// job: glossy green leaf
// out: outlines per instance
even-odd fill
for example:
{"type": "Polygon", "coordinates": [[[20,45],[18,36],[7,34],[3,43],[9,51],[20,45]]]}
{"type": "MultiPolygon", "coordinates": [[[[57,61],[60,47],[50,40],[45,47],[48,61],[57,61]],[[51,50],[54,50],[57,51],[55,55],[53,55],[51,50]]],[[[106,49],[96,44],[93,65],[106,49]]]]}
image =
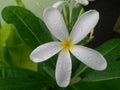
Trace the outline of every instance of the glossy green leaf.
{"type": "MultiPolygon", "coordinates": [[[[3,13],[3,18],[9,23],[13,23],[16,27],[19,33],[23,39],[28,45],[29,46],[33,49],[37,47],[39,45],[43,43],[45,43],[51,40],[52,40],[50,36],[50,34],[45,25],[43,21],[40,20],[29,11],[23,8],[17,7],[13,7],[13,6],[11,7],[7,7],[4,9],[2,15],[3,13]],[[10,12],[11,12],[13,13],[10,14],[10,12]],[[9,12],[9,15],[6,14],[8,14],[9,12]]],[[[39,66],[39,69],[43,68],[42,69],[42,71],[40,70],[38,70],[38,72],[42,74],[45,73],[44,76],[46,73],[46,77],[51,76],[53,77],[54,76],[54,72],[52,70],[49,65],[52,65],[53,63],[54,62],[50,62],[53,60],[48,60],[50,61],[46,61],[49,63],[44,62],[46,63],[42,64],[41,63],[37,66],[39,66]],[[49,69],[49,70],[46,69],[50,68],[49,69]],[[45,69],[44,67],[45,65],[45,69]]],[[[14,49],[16,48],[12,49],[12,51],[16,50],[14,49]]],[[[14,56],[13,58],[15,58],[14,56]]],[[[15,55],[15,52],[14,53],[15,55]]]]}
{"type": "Polygon", "coordinates": [[[107,80],[115,79],[120,78],[120,60],[118,60],[120,57],[120,39],[113,39],[105,43],[96,49],[103,54],[107,61],[108,65],[106,70],[102,71],[96,71],[89,69],[85,74],[84,72],[82,81],[93,82],[107,80]]]}
{"type": "Polygon", "coordinates": [[[0,68],[0,90],[40,90],[43,88],[41,87],[46,87],[50,85],[51,83],[52,85],[52,82],[50,83],[49,84],[50,80],[49,78],[49,80],[40,75],[39,73],[32,71],[24,69],[12,68],[0,68]]]}
{"type": "Polygon", "coordinates": [[[69,87],[72,89],[64,89],[67,90],[82,90],[80,89],[85,90],[119,90],[120,89],[119,85],[120,81],[120,79],[116,79],[112,80],[107,80],[109,81],[105,80],[107,81],[95,82],[83,82],[85,83],[81,82],[83,83],[78,83],[71,86],[69,87]]]}
{"type": "Polygon", "coordinates": [[[29,46],[33,49],[37,47],[39,45],[43,43],[47,42],[51,40],[51,38],[50,34],[45,25],[44,22],[37,18],[36,16],[26,9],[20,7],[14,6],[11,6],[4,8],[2,12],[2,15],[5,21],[8,23],[14,24],[18,31],[21,37],[28,45],[29,46]]]}

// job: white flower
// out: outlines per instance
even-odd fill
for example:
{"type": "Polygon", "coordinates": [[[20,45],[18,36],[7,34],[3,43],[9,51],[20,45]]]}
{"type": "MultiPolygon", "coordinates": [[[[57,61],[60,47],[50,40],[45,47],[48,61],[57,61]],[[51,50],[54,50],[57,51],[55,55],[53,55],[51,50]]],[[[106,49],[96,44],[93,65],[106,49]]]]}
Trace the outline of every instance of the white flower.
{"type": "Polygon", "coordinates": [[[60,12],[55,8],[53,7],[49,7],[51,8],[47,8],[44,12],[44,20],[48,28],[52,34],[53,35],[59,40],[57,41],[49,42],[38,47],[31,53],[30,58],[35,62],[40,62],[44,61],[48,59],[54,55],[58,53],[59,53],[58,59],[57,61],[55,74],[57,83],[60,87],[64,87],[68,86],[69,82],[70,82],[71,72],[72,65],[71,62],[70,52],[79,60],[85,64],[89,67],[96,70],[103,70],[106,68],[107,64],[107,63],[103,56],[98,52],[92,49],[79,45],[74,45],[76,44],[86,37],[91,30],[92,29],[94,28],[98,21],[99,17],[99,13],[95,10],[90,10],[84,13],[78,20],[74,26],[70,34],[68,33],[67,28],[64,21],[62,16],[60,12]]]}

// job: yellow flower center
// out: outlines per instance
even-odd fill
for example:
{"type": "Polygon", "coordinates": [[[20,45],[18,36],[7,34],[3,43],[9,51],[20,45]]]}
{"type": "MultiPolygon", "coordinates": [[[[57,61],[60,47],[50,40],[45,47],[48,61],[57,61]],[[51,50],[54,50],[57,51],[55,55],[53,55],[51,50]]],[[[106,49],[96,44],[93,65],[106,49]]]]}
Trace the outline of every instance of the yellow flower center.
{"type": "Polygon", "coordinates": [[[68,52],[70,50],[68,49],[73,49],[74,48],[73,41],[70,39],[64,39],[62,43],[61,42],[60,47],[64,49],[64,51],[68,52]]]}

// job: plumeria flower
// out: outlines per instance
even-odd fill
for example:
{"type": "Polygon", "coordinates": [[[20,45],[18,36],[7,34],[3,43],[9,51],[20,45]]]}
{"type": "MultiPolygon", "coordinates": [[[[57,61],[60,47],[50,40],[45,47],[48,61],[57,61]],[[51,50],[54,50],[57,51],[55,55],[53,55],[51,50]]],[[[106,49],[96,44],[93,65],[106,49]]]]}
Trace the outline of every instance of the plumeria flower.
{"type": "Polygon", "coordinates": [[[30,58],[35,62],[41,62],[46,60],[50,58],[54,55],[58,53],[59,53],[58,59],[57,61],[55,74],[57,83],[60,87],[66,87],[69,85],[71,74],[72,65],[71,60],[70,53],[72,54],[79,60],[89,67],[95,70],[103,70],[106,68],[107,64],[107,63],[103,56],[98,52],[92,49],[79,45],[75,45],[79,42],[86,37],[91,30],[92,29],[94,28],[97,23],[99,19],[99,13],[95,10],[90,10],[86,12],[78,19],[71,32],[69,36],[69,34],[63,18],[61,14],[57,9],[53,7],[48,7],[50,8],[45,9],[44,14],[44,19],[45,23],[50,31],[52,35],[53,35],[59,40],[57,41],[49,42],[39,46],[31,53],[30,58]]]}

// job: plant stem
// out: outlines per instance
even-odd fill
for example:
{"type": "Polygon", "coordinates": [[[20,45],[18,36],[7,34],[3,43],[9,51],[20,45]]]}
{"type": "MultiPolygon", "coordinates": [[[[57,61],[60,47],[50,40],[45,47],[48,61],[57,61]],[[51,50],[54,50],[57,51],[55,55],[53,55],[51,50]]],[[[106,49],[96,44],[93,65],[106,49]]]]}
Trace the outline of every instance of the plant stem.
{"type": "Polygon", "coordinates": [[[72,11],[73,9],[72,4],[69,4],[69,24],[71,24],[72,18],[72,11]]]}
{"type": "Polygon", "coordinates": [[[67,27],[68,25],[68,23],[66,10],[65,5],[63,8],[63,13],[66,24],[67,27]]]}
{"type": "Polygon", "coordinates": [[[21,0],[16,0],[17,5],[21,7],[25,7],[21,0]]]}
{"type": "Polygon", "coordinates": [[[73,3],[71,3],[67,6],[69,6],[69,30],[71,30],[72,24],[72,14],[73,10],[74,6],[73,8],[73,3]]]}
{"type": "Polygon", "coordinates": [[[83,8],[82,8],[79,14],[80,17],[83,13],[84,11],[84,9],[83,8]]]}
{"type": "Polygon", "coordinates": [[[90,38],[89,36],[90,39],[94,37],[93,34],[94,34],[94,30],[93,29],[90,33],[90,38]]]}
{"type": "Polygon", "coordinates": [[[88,38],[87,43],[91,41],[94,37],[93,33],[94,35],[94,31],[93,29],[90,33],[89,40],[88,38]]]}

